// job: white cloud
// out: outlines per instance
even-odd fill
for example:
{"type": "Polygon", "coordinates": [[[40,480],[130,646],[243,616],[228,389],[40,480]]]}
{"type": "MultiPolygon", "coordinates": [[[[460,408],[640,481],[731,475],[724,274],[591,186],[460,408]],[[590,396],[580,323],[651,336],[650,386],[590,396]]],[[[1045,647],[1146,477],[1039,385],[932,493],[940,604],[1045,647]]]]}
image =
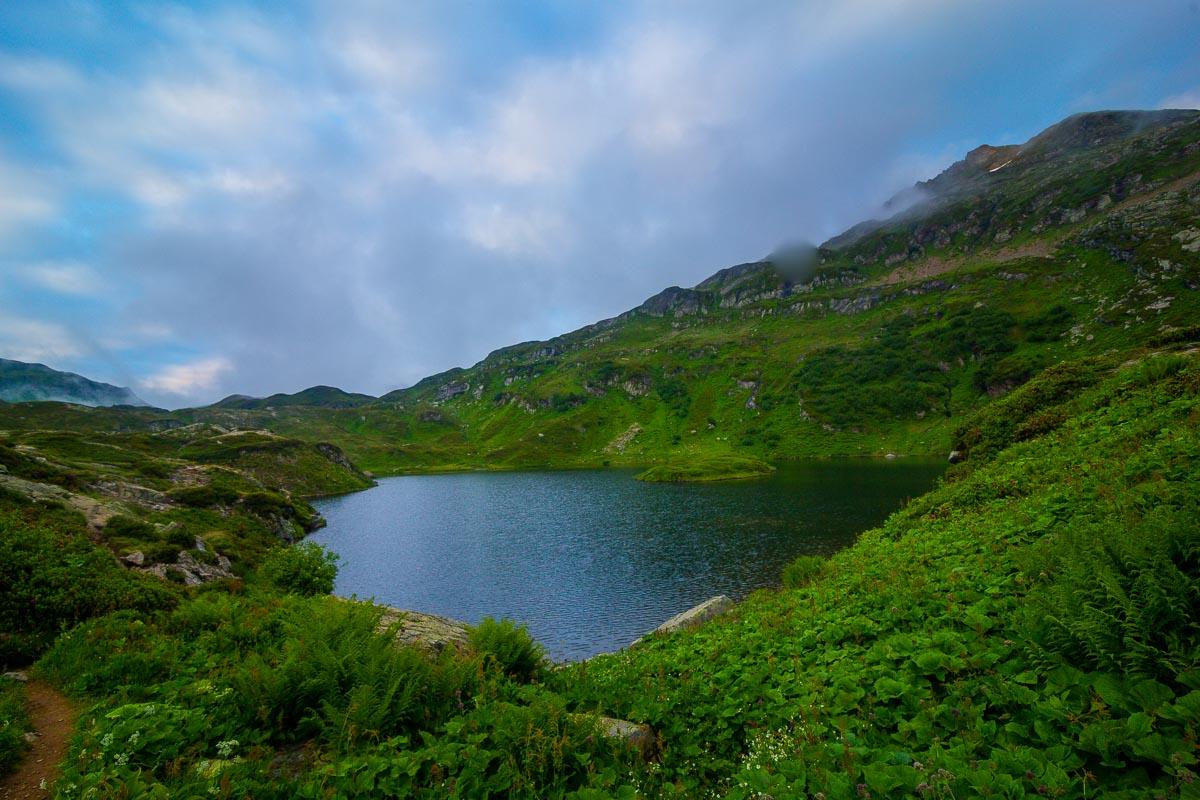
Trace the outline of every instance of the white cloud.
{"type": "Polygon", "coordinates": [[[102,290],[102,282],[100,277],[93,268],[86,264],[72,261],[47,261],[25,265],[21,271],[27,281],[37,286],[60,294],[73,295],[94,295],[102,290]]]}
{"type": "Polygon", "coordinates": [[[540,209],[521,211],[500,203],[469,206],[464,212],[461,224],[462,233],[470,241],[483,249],[511,256],[548,256],[564,248],[567,237],[566,226],[560,215],[540,209]]]}
{"type": "Polygon", "coordinates": [[[20,361],[33,362],[53,362],[77,357],[83,354],[83,349],[65,327],[54,323],[11,316],[0,316],[0,356],[20,361]]]}
{"type": "Polygon", "coordinates": [[[228,359],[221,357],[211,357],[168,366],[153,375],[140,381],[139,385],[146,390],[181,396],[187,396],[213,389],[222,375],[233,369],[233,365],[228,359]]]}
{"type": "Polygon", "coordinates": [[[1200,109],[1200,87],[1164,98],[1158,106],[1162,109],[1200,109]]]}
{"type": "Polygon", "coordinates": [[[37,172],[8,163],[0,153],[0,242],[28,225],[49,218],[55,211],[54,195],[50,187],[37,172]]]}

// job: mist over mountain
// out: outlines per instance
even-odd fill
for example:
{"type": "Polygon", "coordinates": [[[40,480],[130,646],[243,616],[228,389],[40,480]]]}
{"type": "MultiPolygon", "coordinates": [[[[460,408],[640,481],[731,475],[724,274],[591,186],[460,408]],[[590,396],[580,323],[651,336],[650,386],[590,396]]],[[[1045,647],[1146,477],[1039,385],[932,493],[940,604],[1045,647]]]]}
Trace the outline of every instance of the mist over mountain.
{"type": "Polygon", "coordinates": [[[59,371],[38,363],[30,363],[0,358],[0,401],[11,403],[38,401],[56,401],[94,407],[115,406],[143,406],[148,405],[129,389],[95,381],[74,373],[59,371]]]}

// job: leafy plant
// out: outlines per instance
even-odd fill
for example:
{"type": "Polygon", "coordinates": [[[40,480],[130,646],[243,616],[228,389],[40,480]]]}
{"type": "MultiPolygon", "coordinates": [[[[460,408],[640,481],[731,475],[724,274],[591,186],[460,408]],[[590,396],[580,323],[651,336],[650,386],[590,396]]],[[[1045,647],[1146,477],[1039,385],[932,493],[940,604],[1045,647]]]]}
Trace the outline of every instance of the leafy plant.
{"type": "Polygon", "coordinates": [[[486,616],[479,624],[471,629],[469,638],[472,648],[494,664],[506,674],[520,681],[529,681],[539,676],[544,666],[544,649],[529,634],[525,627],[506,619],[497,620],[486,616]]]}

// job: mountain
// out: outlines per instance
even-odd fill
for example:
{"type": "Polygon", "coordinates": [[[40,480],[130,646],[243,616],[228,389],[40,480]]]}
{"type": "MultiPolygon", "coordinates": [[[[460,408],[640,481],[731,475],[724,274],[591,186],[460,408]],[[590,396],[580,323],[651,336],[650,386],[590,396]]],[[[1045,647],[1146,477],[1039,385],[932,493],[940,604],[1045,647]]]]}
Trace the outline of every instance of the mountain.
{"type": "Polygon", "coordinates": [[[728,267],[692,287],[670,287],[624,313],[551,339],[502,347],[471,367],[451,369],[374,400],[324,387],[258,400],[235,396],[210,407],[169,413],[124,411],[103,417],[28,407],[0,417],[0,428],[69,425],[106,430],[159,429],[202,421],[229,429],[266,429],[287,437],[339,445],[357,465],[378,474],[458,469],[627,465],[749,457],[766,461],[825,455],[941,454],[953,448],[960,422],[1054,364],[1200,338],[1200,111],[1097,112],[1070,117],[1022,144],[984,145],[897,199],[893,216],[861,223],[817,248],[812,273],[801,277],[766,260],[728,267]]]}
{"type": "Polygon", "coordinates": [[[373,396],[355,393],[349,393],[335,387],[319,385],[291,394],[278,393],[265,398],[256,398],[239,394],[231,395],[213,404],[210,408],[235,409],[262,409],[300,406],[332,409],[357,407],[377,400],[373,396]]]}
{"type": "Polygon", "coordinates": [[[1076,114],[1022,144],[979,147],[936,177],[914,187],[904,209],[887,219],[863,223],[819,247],[816,275],[795,283],[766,261],[730,266],[692,288],[670,287],[632,310],[559,337],[501,348],[470,368],[450,370],[382,397],[355,427],[358,443],[342,443],[378,471],[448,465],[641,463],[713,453],[741,453],[776,458],[823,454],[945,451],[956,420],[1058,361],[1134,347],[1194,326],[1200,318],[1200,236],[1194,210],[1200,203],[1200,111],[1159,111],[1076,114]],[[386,408],[406,420],[400,438],[369,445],[372,423],[386,408]]]}
{"type": "Polygon", "coordinates": [[[91,380],[74,373],[58,371],[39,363],[28,363],[0,358],[0,401],[11,403],[35,401],[58,401],[87,406],[145,406],[146,404],[129,389],[91,380]]]}

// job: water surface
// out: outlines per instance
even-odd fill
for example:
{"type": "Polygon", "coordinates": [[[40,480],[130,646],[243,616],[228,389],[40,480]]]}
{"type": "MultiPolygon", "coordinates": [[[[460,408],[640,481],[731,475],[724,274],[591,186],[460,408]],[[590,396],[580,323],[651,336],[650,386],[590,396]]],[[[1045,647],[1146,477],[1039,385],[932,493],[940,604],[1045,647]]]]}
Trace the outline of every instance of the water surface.
{"type": "Polygon", "coordinates": [[[829,554],[851,543],[858,533],[880,522],[906,499],[926,491],[943,468],[941,460],[900,459],[890,462],[850,458],[784,465],[771,477],[760,481],[693,485],[649,484],[635,481],[631,470],[484,473],[408,476],[382,479],[375,489],[315,502],[329,525],[312,537],[342,556],[335,592],[477,623],[485,615],[522,621],[555,659],[576,659],[618,649],[675,614],[719,593],[739,599],[755,589],[778,585],[781,569],[798,554],[829,554]]]}

